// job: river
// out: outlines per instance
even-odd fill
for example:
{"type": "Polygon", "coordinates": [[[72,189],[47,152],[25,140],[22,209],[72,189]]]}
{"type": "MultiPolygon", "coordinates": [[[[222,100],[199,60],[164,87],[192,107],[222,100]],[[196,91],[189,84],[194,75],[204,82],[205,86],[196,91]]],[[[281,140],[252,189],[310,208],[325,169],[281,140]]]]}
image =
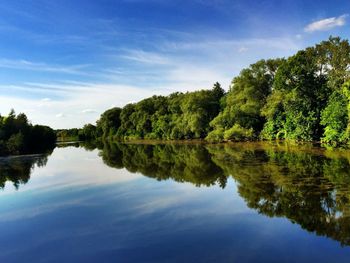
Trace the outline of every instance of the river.
{"type": "Polygon", "coordinates": [[[327,150],[310,145],[291,145],[283,143],[242,143],[219,145],[187,144],[115,144],[77,144],[57,146],[50,155],[23,156],[0,159],[0,248],[0,262],[350,262],[350,150],[327,150]]]}

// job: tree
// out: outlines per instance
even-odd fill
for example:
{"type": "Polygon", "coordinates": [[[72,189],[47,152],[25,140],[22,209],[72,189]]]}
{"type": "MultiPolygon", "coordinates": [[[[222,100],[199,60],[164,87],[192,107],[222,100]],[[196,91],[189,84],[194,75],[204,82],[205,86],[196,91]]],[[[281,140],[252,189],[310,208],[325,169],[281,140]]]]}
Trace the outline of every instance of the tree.
{"type": "Polygon", "coordinates": [[[7,117],[0,116],[0,155],[20,154],[35,153],[43,153],[49,151],[54,147],[56,140],[56,136],[54,131],[50,128],[46,126],[36,125],[34,126],[30,124],[26,115],[22,113],[16,115],[13,109],[7,117]]]}
{"type": "Polygon", "coordinates": [[[321,112],[325,105],[330,91],[326,85],[326,77],[317,73],[317,58],[314,48],[309,48],[299,52],[281,64],[277,71],[273,85],[273,91],[267,100],[267,102],[262,110],[262,115],[266,117],[267,121],[264,126],[262,134],[262,138],[278,138],[309,141],[319,138],[322,133],[322,129],[320,123],[320,118],[321,112]]]}
{"type": "Polygon", "coordinates": [[[95,126],[91,124],[85,124],[83,128],[79,130],[79,140],[93,140],[99,137],[97,135],[97,130],[96,126],[95,126]]]}
{"type": "Polygon", "coordinates": [[[322,142],[335,146],[341,143],[343,143],[347,140],[346,131],[347,126],[348,122],[348,106],[349,102],[344,94],[335,91],[331,96],[328,103],[326,107],[322,112],[321,119],[321,123],[324,127],[324,133],[322,138],[322,142]]]}
{"type": "MultiPolygon", "coordinates": [[[[122,110],[123,109],[116,107],[113,108],[108,110],[103,113],[100,118],[97,122],[97,130],[100,131],[100,137],[101,135],[103,139],[104,138],[110,137],[116,134],[118,129],[121,124],[121,117],[120,117],[122,110]]],[[[93,127],[89,127],[87,128],[91,128],[93,127]]]]}
{"type": "Polygon", "coordinates": [[[323,41],[315,46],[316,55],[317,59],[317,63],[319,68],[318,75],[327,75],[328,81],[327,86],[333,90],[340,90],[344,82],[349,78],[350,56],[350,45],[348,40],[342,40],[338,37],[330,37],[327,41],[323,41]]]}
{"type": "Polygon", "coordinates": [[[239,76],[233,79],[231,87],[225,98],[224,109],[219,114],[210,124],[213,130],[208,137],[209,140],[219,140],[224,137],[222,133],[230,129],[235,125],[236,129],[239,125],[241,131],[246,134],[251,134],[252,136],[259,133],[262,128],[265,121],[264,117],[261,114],[261,110],[265,103],[267,98],[271,91],[276,71],[283,60],[279,59],[273,60],[261,60],[254,64],[250,65],[250,67],[241,71],[239,76]],[[248,132],[251,128],[254,132],[252,133],[248,132]]]}

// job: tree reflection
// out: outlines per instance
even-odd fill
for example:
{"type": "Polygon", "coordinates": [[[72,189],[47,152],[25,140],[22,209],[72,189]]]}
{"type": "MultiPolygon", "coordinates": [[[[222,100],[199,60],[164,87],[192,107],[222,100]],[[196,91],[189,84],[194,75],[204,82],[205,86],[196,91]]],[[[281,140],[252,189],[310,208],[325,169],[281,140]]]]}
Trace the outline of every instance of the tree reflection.
{"type": "Polygon", "coordinates": [[[225,187],[227,178],[224,174],[221,168],[216,165],[211,159],[211,157],[206,148],[200,145],[154,144],[156,145],[142,144],[104,144],[103,149],[100,154],[107,165],[117,168],[124,168],[133,173],[141,173],[146,176],[154,178],[158,180],[163,180],[172,179],[178,182],[189,182],[197,186],[209,186],[218,184],[223,188],[225,187]]]}
{"type": "Polygon", "coordinates": [[[7,182],[12,182],[17,190],[21,184],[25,184],[29,181],[31,173],[36,164],[37,167],[42,167],[46,165],[48,159],[48,155],[37,155],[33,156],[28,156],[8,157],[0,159],[0,188],[4,188],[7,182]]]}
{"type": "MultiPolygon", "coordinates": [[[[241,143],[218,145],[184,144],[130,144],[93,142],[82,145],[87,150],[93,150],[96,146],[100,150],[99,154],[106,165],[119,169],[124,168],[133,173],[140,173],[148,177],[158,180],[166,180],[171,179],[177,182],[187,182],[199,187],[218,185],[225,188],[229,177],[236,181],[240,196],[244,199],[248,207],[252,208],[262,214],[272,217],[285,217],[309,231],[338,240],[342,245],[350,245],[350,151],[344,150],[337,150],[331,151],[307,145],[303,146],[296,146],[285,144],[241,143]]],[[[25,156],[20,157],[0,159],[0,187],[4,187],[7,181],[12,182],[17,189],[20,184],[27,183],[34,165],[43,166],[47,163],[47,156],[25,156]]]]}
{"type": "Polygon", "coordinates": [[[310,146],[273,145],[260,143],[229,144],[223,145],[156,144],[152,145],[140,144],[105,144],[101,149],[100,154],[106,164],[119,169],[124,167],[131,172],[136,172],[160,180],[172,179],[178,182],[188,182],[198,186],[211,186],[217,184],[224,188],[228,177],[232,177],[237,183],[240,196],[246,201],[247,205],[261,213],[271,217],[285,217],[309,231],[335,239],[344,245],[350,245],[350,154],[346,151],[328,151],[310,146]]]}
{"type": "Polygon", "coordinates": [[[324,152],[315,153],[289,148],[273,148],[265,146],[261,149],[245,149],[227,146],[219,150],[214,148],[211,152],[217,164],[225,169],[226,174],[231,175],[237,181],[239,194],[243,197],[249,207],[254,208],[260,213],[270,216],[286,217],[294,223],[298,223],[303,229],[327,236],[339,241],[344,245],[350,245],[349,191],[350,169],[349,161],[339,154],[333,153],[332,158],[327,157],[324,152]]]}

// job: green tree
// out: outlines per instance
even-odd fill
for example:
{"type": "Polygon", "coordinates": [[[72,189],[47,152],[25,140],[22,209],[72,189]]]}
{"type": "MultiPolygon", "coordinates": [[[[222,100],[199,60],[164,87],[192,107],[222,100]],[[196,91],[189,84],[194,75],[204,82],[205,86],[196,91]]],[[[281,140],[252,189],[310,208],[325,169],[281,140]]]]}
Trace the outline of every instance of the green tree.
{"type": "Polygon", "coordinates": [[[271,92],[272,87],[276,71],[283,60],[279,59],[273,60],[261,60],[254,64],[250,65],[250,67],[241,71],[239,76],[233,79],[231,87],[225,99],[224,103],[225,107],[219,114],[210,124],[213,130],[206,139],[213,140],[220,140],[225,137],[223,133],[227,130],[232,129],[234,125],[236,125],[234,129],[238,132],[240,130],[246,135],[251,134],[251,138],[261,130],[265,121],[264,117],[261,114],[261,110],[266,102],[266,99],[271,92]],[[253,133],[248,132],[252,129],[253,133]],[[235,128],[240,127],[240,129],[235,128]]]}
{"type": "Polygon", "coordinates": [[[56,140],[56,135],[54,131],[50,128],[46,126],[36,125],[33,126],[28,120],[26,115],[22,113],[16,115],[13,109],[7,117],[0,116],[0,156],[5,155],[17,154],[38,153],[43,153],[50,150],[54,147],[56,140]]]}
{"type": "Polygon", "coordinates": [[[264,126],[262,134],[262,138],[279,138],[297,140],[313,140],[319,138],[322,133],[322,129],[320,123],[320,117],[322,109],[324,108],[329,94],[329,90],[326,84],[326,77],[317,73],[318,68],[316,52],[314,48],[310,48],[299,52],[281,64],[277,71],[273,85],[273,91],[262,110],[262,114],[266,117],[267,121],[264,126]]]}
{"type": "Polygon", "coordinates": [[[97,129],[98,128],[94,125],[90,124],[85,124],[81,130],[80,128],[78,135],[79,133],[79,140],[94,140],[98,138],[97,129]]]}
{"type": "MultiPolygon", "coordinates": [[[[102,138],[107,138],[112,136],[116,134],[118,129],[121,124],[121,119],[120,114],[121,116],[122,109],[117,107],[115,107],[106,111],[102,114],[100,118],[97,122],[96,128],[102,138]]],[[[91,125],[90,127],[85,127],[87,128],[91,130],[93,130],[92,129],[91,125]]]]}
{"type": "Polygon", "coordinates": [[[335,91],[331,96],[328,103],[326,107],[322,112],[321,119],[321,123],[324,127],[324,133],[322,138],[322,142],[336,146],[337,145],[346,141],[346,130],[348,122],[348,106],[349,102],[344,94],[335,91]]]}

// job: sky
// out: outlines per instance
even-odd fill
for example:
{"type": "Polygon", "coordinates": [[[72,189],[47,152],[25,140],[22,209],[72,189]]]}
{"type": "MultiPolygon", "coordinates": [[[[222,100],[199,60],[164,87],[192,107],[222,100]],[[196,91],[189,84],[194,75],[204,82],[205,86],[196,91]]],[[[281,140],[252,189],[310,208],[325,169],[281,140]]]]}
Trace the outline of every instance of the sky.
{"type": "Polygon", "coordinates": [[[217,80],[227,91],[233,77],[238,75],[241,70],[260,59],[287,57],[299,50],[327,39],[332,35],[347,39],[350,35],[350,1],[344,0],[236,0],[75,0],[2,0],[0,6],[0,115],[7,115],[12,107],[17,113],[24,112],[33,123],[48,125],[54,128],[65,128],[80,127],[87,123],[94,123],[107,108],[123,106],[153,95],[167,95],[176,91],[183,92],[211,88],[217,80]]]}

